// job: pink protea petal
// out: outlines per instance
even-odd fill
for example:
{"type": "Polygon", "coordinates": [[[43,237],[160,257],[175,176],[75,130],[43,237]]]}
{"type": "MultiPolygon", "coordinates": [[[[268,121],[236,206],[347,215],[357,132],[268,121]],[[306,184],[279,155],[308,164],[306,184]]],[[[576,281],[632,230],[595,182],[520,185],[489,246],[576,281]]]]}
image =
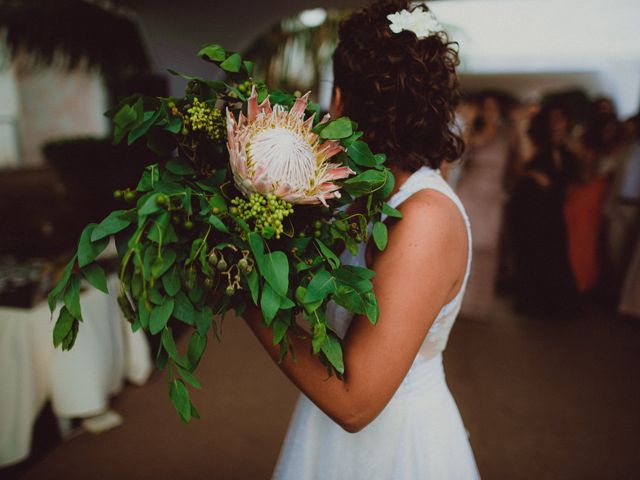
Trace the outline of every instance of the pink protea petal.
{"type": "MultiPolygon", "coordinates": [[[[240,113],[237,118],[227,109],[227,119],[229,162],[235,184],[245,196],[255,192],[264,195],[271,193],[290,203],[319,204],[327,205],[327,200],[338,197],[341,186],[332,181],[346,178],[355,173],[343,164],[327,162],[329,158],[344,150],[338,141],[330,140],[320,143],[318,136],[312,132],[314,116],[305,119],[305,112],[308,105],[309,93],[297,99],[294,105],[289,111],[280,105],[271,106],[269,96],[259,105],[257,101],[257,90],[254,85],[247,103],[247,115],[240,113]]],[[[323,123],[330,117],[325,116],[323,123]]]]}
{"type": "Polygon", "coordinates": [[[293,106],[290,111],[290,115],[295,116],[299,116],[303,115],[306,109],[308,104],[308,99],[311,92],[307,92],[306,94],[298,98],[293,106]]]}
{"type": "Polygon", "coordinates": [[[257,91],[255,86],[253,84],[251,94],[247,102],[247,114],[249,122],[253,122],[257,117],[259,111],[259,107],[257,101],[257,91]]]}
{"type": "Polygon", "coordinates": [[[331,115],[328,113],[326,114],[325,114],[321,120],[320,119],[319,125],[326,123],[331,119],[331,115]]]}
{"type": "Polygon", "coordinates": [[[315,113],[314,113],[304,122],[303,127],[303,128],[307,130],[311,130],[313,126],[313,121],[315,117],[315,113]]]}
{"type": "Polygon", "coordinates": [[[235,140],[235,132],[237,125],[234,115],[231,113],[229,109],[227,109],[226,112],[226,119],[228,139],[230,141],[231,139],[235,140]]]}
{"type": "Polygon", "coordinates": [[[328,140],[323,143],[318,151],[319,156],[320,155],[325,159],[329,158],[340,152],[344,151],[344,148],[336,141],[332,140],[328,140]]]}
{"type": "Polygon", "coordinates": [[[327,170],[325,176],[332,180],[336,180],[346,178],[356,173],[351,169],[347,166],[336,164],[331,163],[327,165],[327,170]]]}
{"type": "Polygon", "coordinates": [[[273,111],[270,102],[270,98],[268,95],[259,106],[259,110],[263,113],[268,116],[272,114],[273,111]]]}
{"type": "Polygon", "coordinates": [[[318,189],[320,193],[324,194],[333,192],[339,189],[341,187],[340,186],[331,182],[325,182],[320,185],[319,189],[318,189]]]}

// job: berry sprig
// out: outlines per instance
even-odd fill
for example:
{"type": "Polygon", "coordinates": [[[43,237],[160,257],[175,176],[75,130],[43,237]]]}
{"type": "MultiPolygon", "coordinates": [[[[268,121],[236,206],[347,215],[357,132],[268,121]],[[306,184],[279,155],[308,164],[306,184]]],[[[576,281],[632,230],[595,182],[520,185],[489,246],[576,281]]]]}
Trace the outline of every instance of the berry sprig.
{"type": "Polygon", "coordinates": [[[224,138],[226,128],[224,118],[220,109],[209,107],[206,103],[202,102],[197,98],[193,98],[192,106],[187,109],[187,115],[188,123],[192,131],[204,131],[208,137],[220,143],[224,138]]]}
{"type": "Polygon", "coordinates": [[[253,84],[251,80],[246,80],[246,81],[237,85],[237,89],[244,95],[250,95],[252,88],[253,84]]]}
{"type": "Polygon", "coordinates": [[[286,217],[293,213],[293,209],[292,205],[285,201],[277,198],[274,194],[268,194],[264,196],[257,193],[253,193],[246,199],[237,196],[231,200],[232,208],[231,213],[238,215],[239,217],[253,227],[253,230],[267,236],[271,230],[275,238],[279,239],[284,230],[283,221],[286,217]]]}

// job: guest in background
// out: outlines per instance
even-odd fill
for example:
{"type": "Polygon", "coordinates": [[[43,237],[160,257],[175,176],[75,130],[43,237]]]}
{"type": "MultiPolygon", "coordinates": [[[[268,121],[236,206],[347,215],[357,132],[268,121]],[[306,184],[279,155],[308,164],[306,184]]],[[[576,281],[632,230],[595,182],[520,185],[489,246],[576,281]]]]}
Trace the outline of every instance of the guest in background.
{"type": "MultiPolygon", "coordinates": [[[[596,286],[600,277],[602,258],[601,252],[602,222],[602,211],[610,186],[609,176],[602,167],[601,162],[603,150],[603,131],[607,128],[607,122],[600,122],[602,113],[589,121],[580,139],[574,146],[574,152],[580,164],[580,174],[569,187],[564,210],[567,225],[569,257],[578,292],[584,295],[592,292],[596,286]]],[[[612,114],[606,112],[607,118],[612,114]]]]}
{"type": "MultiPolygon", "coordinates": [[[[475,119],[478,115],[479,104],[476,98],[469,96],[463,96],[457,105],[455,112],[455,121],[456,127],[465,144],[469,145],[469,139],[475,119]]],[[[441,172],[443,177],[451,187],[455,190],[462,175],[467,159],[468,150],[465,150],[461,158],[450,164],[449,163],[441,165],[441,172]]]]}
{"type": "Polygon", "coordinates": [[[536,149],[535,155],[525,167],[522,175],[515,186],[509,209],[510,232],[513,239],[514,260],[516,269],[515,306],[519,313],[538,315],[549,315],[575,313],[577,304],[576,288],[569,261],[566,227],[563,212],[567,186],[575,178],[577,161],[565,145],[570,131],[570,123],[566,111],[559,106],[547,105],[533,118],[529,132],[536,149]]]}
{"type": "Polygon", "coordinates": [[[618,119],[614,109],[606,107],[606,100],[600,99],[594,104],[594,116],[592,123],[595,130],[593,149],[596,150],[599,173],[608,179],[610,186],[603,207],[603,261],[602,292],[607,303],[615,305],[618,301],[633,244],[632,236],[635,225],[636,208],[620,201],[621,191],[635,138],[631,139],[625,139],[623,125],[618,119]]]}
{"type": "Polygon", "coordinates": [[[618,199],[620,203],[632,209],[634,213],[633,217],[631,237],[635,237],[630,259],[626,272],[623,287],[619,301],[618,310],[621,314],[640,318],[640,114],[626,122],[628,138],[632,139],[631,145],[628,151],[628,158],[618,199]]]}
{"type": "Polygon", "coordinates": [[[468,150],[463,173],[457,185],[457,192],[465,207],[470,218],[473,242],[473,257],[474,261],[467,287],[467,292],[462,307],[462,314],[467,317],[482,319],[487,317],[494,301],[496,277],[498,271],[500,235],[503,217],[503,209],[506,198],[503,185],[504,175],[509,159],[513,135],[505,120],[505,103],[499,94],[488,93],[479,97],[478,112],[470,127],[467,139],[468,150]]]}

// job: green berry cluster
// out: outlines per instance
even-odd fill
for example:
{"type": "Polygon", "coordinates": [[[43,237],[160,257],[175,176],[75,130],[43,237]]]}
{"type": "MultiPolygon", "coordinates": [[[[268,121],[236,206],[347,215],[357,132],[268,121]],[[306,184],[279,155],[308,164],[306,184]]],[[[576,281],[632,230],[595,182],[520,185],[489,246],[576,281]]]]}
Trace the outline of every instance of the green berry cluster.
{"type": "Polygon", "coordinates": [[[285,201],[277,198],[274,194],[268,194],[264,196],[257,193],[252,193],[247,200],[237,196],[230,201],[234,209],[231,213],[236,213],[239,217],[249,223],[253,221],[254,227],[254,231],[258,231],[264,234],[268,229],[272,229],[276,238],[279,238],[283,232],[283,219],[294,212],[292,205],[285,201]]]}
{"type": "Polygon", "coordinates": [[[245,96],[250,95],[252,88],[252,83],[250,80],[246,80],[246,81],[242,83],[237,85],[238,90],[245,96]]]}
{"type": "Polygon", "coordinates": [[[221,110],[209,107],[206,103],[200,101],[194,97],[191,107],[187,110],[189,122],[193,131],[202,131],[206,132],[207,136],[216,141],[223,141],[225,133],[225,122],[221,110]]]}

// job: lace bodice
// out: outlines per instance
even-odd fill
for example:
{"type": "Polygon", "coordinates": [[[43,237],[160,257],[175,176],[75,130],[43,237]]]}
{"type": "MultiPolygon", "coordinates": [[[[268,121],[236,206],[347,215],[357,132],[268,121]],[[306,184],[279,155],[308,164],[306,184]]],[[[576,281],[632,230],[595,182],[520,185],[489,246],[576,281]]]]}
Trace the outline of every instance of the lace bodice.
{"type": "MultiPolygon", "coordinates": [[[[459,209],[464,219],[467,229],[469,247],[466,273],[463,283],[456,297],[442,308],[433,323],[418,353],[418,357],[431,358],[442,352],[446,346],[449,334],[460,309],[470,270],[471,260],[471,234],[469,221],[461,201],[442,177],[439,171],[426,167],[422,167],[408,178],[398,191],[388,202],[393,207],[397,207],[414,193],[424,189],[433,189],[449,197],[459,209]]],[[[352,319],[352,314],[342,307],[330,301],[327,310],[327,319],[329,327],[340,337],[344,338],[352,319]]],[[[341,259],[343,264],[366,266],[365,252],[367,247],[362,243],[357,255],[353,256],[347,251],[343,252],[341,259]]]]}

